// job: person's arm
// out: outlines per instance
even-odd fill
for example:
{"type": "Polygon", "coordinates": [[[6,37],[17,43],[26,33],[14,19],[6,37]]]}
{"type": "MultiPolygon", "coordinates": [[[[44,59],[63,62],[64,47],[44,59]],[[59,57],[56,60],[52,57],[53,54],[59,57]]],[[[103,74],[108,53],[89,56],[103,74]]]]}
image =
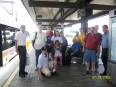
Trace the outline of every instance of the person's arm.
{"type": "Polygon", "coordinates": [[[43,79],[42,72],[42,62],[41,53],[38,60],[38,74],[39,80],[42,80],[43,79]]]}
{"type": "Polygon", "coordinates": [[[15,48],[17,53],[20,53],[18,51],[18,47],[17,40],[15,40],[15,48]]]}
{"type": "Polygon", "coordinates": [[[35,47],[34,46],[35,40],[37,36],[37,32],[36,31],[32,38],[32,45],[34,49],[35,47]]]}
{"type": "Polygon", "coordinates": [[[101,42],[99,38],[98,41],[97,45],[98,43],[97,50],[97,57],[99,57],[100,53],[100,46],[101,42]]]}
{"type": "Polygon", "coordinates": [[[18,50],[18,33],[16,33],[15,38],[15,48],[17,53],[19,53],[18,50]]]}

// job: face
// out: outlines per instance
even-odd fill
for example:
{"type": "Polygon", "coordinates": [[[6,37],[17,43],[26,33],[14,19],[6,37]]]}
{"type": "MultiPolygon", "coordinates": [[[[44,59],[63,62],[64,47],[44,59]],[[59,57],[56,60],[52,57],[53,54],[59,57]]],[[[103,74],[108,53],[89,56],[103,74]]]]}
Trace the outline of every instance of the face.
{"type": "Polygon", "coordinates": [[[97,33],[99,28],[99,26],[97,25],[95,25],[94,30],[95,28],[94,32],[97,33]]]}
{"type": "Polygon", "coordinates": [[[104,33],[107,33],[108,31],[108,29],[104,26],[103,25],[102,29],[104,33]]]}
{"type": "Polygon", "coordinates": [[[25,25],[21,25],[20,29],[23,33],[25,30],[25,25]]]}
{"type": "Polygon", "coordinates": [[[91,33],[95,32],[94,31],[93,27],[91,27],[89,31],[91,33]]]}
{"type": "Polygon", "coordinates": [[[42,50],[42,54],[46,54],[46,50],[42,50]]]}
{"type": "Polygon", "coordinates": [[[56,36],[59,36],[60,35],[58,31],[56,31],[56,36]]]}

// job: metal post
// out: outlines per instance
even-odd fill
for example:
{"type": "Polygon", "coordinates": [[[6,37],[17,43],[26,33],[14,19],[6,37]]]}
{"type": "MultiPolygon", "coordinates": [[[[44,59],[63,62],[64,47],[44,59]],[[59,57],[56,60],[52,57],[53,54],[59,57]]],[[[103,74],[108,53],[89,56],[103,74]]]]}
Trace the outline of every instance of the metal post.
{"type": "Polygon", "coordinates": [[[2,26],[0,24],[0,66],[3,66],[2,53],[2,47],[3,49],[2,44],[2,28],[1,30],[2,26]]]}
{"type": "Polygon", "coordinates": [[[80,19],[82,19],[81,26],[81,27],[86,34],[88,27],[88,22],[87,17],[91,16],[92,14],[93,9],[91,8],[85,7],[84,12],[84,16],[80,19]]]}
{"type": "Polygon", "coordinates": [[[87,22],[86,18],[82,18],[83,21],[81,23],[81,30],[82,28],[84,33],[85,32],[86,34],[88,26],[88,22],[87,22]]]}

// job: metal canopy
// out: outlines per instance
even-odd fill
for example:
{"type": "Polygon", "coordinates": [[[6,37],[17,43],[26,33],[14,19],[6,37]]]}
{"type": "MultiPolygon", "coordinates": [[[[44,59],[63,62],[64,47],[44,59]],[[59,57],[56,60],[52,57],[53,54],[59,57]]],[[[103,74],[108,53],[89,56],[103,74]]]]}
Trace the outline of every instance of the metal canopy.
{"type": "Polygon", "coordinates": [[[116,0],[22,0],[23,3],[26,8],[31,15],[34,16],[31,14],[35,14],[34,21],[41,22],[42,22],[42,24],[47,26],[48,25],[53,26],[51,25],[56,26],[57,26],[57,24],[66,22],[70,22],[72,24],[78,22],[76,23],[80,22],[80,18],[77,14],[79,13],[79,10],[83,10],[85,8],[89,8],[93,9],[93,15],[89,16],[88,19],[91,18],[102,15],[107,14],[109,13],[107,12],[113,9],[116,9],[116,0]]]}
{"type": "Polygon", "coordinates": [[[74,23],[78,21],[79,20],[62,20],[50,19],[36,19],[38,23],[39,22],[63,22],[64,23],[65,22],[74,23]]]}
{"type": "MultiPolygon", "coordinates": [[[[77,8],[81,9],[82,7],[83,6],[76,4],[78,3],[66,2],[60,2],[56,1],[58,2],[54,1],[33,1],[29,0],[29,6],[32,7],[43,7],[56,8],[77,8]]],[[[96,10],[111,10],[116,8],[116,6],[110,5],[94,4],[89,4],[88,7],[90,7],[96,10]]]]}

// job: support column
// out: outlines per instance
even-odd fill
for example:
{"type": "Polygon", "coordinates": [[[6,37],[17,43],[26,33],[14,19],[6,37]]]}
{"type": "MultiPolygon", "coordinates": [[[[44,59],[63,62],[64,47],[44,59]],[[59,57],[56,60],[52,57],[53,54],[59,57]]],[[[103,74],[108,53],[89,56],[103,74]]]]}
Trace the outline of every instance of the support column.
{"type": "Polygon", "coordinates": [[[88,27],[88,20],[87,22],[86,18],[82,18],[81,27],[83,29],[83,33],[84,31],[86,34],[88,27]]]}
{"type": "Polygon", "coordinates": [[[0,27],[0,66],[3,66],[2,53],[2,47],[3,49],[2,44],[2,28],[1,30],[2,26],[1,24],[0,27]]]}
{"type": "Polygon", "coordinates": [[[88,28],[88,22],[87,17],[92,15],[93,13],[93,9],[89,7],[85,7],[84,10],[84,15],[85,16],[81,17],[82,21],[81,23],[81,27],[85,33],[89,30],[87,30],[88,28]]]}

